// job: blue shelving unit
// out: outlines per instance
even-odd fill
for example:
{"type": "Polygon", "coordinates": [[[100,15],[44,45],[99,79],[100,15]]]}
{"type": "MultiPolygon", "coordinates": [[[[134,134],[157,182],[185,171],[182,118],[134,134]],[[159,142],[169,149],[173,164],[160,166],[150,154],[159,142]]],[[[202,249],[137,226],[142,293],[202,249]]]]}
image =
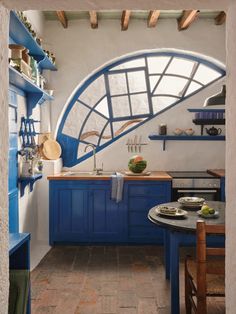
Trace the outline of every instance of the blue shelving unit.
{"type": "Polygon", "coordinates": [[[186,135],[179,135],[181,136],[175,135],[162,135],[153,134],[149,135],[149,137],[150,140],[158,140],[163,141],[163,149],[165,152],[165,145],[166,141],[170,140],[171,141],[225,141],[225,136],[207,136],[195,135],[190,136],[186,135]]]}
{"type": "Polygon", "coordinates": [[[36,174],[36,175],[29,177],[20,177],[18,180],[18,181],[20,184],[20,192],[21,198],[24,194],[25,188],[29,183],[30,187],[30,191],[32,192],[33,190],[33,186],[36,181],[42,178],[42,174],[36,174]]]}
{"type": "Polygon", "coordinates": [[[55,97],[51,96],[32,82],[27,76],[19,72],[10,66],[9,67],[9,82],[26,93],[27,107],[27,114],[29,117],[32,113],[33,108],[39,103],[40,104],[47,100],[53,100],[54,98],[55,97]]]}
{"type": "Polygon", "coordinates": [[[48,69],[54,71],[58,69],[56,67],[48,57],[43,50],[43,48],[39,45],[31,34],[14,11],[10,11],[10,18],[9,33],[11,40],[15,42],[14,43],[22,45],[28,49],[29,49],[29,53],[39,64],[39,68],[44,69],[48,69]]]}

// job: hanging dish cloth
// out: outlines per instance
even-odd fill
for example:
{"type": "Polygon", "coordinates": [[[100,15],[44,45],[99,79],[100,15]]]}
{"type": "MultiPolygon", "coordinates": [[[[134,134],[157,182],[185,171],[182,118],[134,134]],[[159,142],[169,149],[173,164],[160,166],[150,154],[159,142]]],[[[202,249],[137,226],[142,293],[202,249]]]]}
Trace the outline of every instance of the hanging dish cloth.
{"type": "Polygon", "coordinates": [[[122,200],[123,194],[123,189],[124,177],[121,173],[115,172],[117,173],[111,176],[112,180],[112,185],[111,196],[112,200],[114,200],[118,203],[122,200]]]}

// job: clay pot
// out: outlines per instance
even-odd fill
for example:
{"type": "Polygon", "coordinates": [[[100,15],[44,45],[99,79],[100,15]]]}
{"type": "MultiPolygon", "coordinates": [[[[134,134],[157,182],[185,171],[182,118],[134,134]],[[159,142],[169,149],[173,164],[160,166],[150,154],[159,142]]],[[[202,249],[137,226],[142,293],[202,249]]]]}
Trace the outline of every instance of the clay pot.
{"type": "Polygon", "coordinates": [[[30,60],[31,62],[30,57],[28,54],[29,51],[26,47],[22,52],[22,58],[29,66],[30,64],[30,60]]]}
{"type": "Polygon", "coordinates": [[[25,47],[21,45],[11,44],[10,43],[9,48],[11,51],[10,58],[14,60],[15,59],[22,59],[22,52],[25,48],[25,47]]]}

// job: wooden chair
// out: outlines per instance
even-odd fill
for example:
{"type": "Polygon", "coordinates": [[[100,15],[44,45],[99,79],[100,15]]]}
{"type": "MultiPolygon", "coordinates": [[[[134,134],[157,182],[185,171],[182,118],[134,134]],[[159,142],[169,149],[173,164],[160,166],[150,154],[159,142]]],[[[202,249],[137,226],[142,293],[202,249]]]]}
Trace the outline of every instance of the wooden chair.
{"type": "Polygon", "coordinates": [[[225,295],[225,249],[223,248],[208,247],[206,241],[206,235],[225,235],[225,225],[206,225],[204,221],[197,221],[197,237],[196,260],[194,260],[188,256],[185,261],[185,305],[187,314],[191,314],[193,309],[196,314],[207,314],[207,297],[220,297],[225,295]]]}

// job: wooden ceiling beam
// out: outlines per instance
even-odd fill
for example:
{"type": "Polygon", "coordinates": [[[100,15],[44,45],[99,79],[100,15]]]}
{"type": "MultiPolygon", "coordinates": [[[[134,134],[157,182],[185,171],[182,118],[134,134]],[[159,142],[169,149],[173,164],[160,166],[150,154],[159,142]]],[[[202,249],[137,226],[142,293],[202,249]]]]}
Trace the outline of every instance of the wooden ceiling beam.
{"type": "Polygon", "coordinates": [[[149,13],[148,19],[147,23],[148,27],[155,27],[157,23],[157,21],[160,15],[160,10],[151,10],[149,13]]]}
{"type": "Polygon", "coordinates": [[[91,11],[89,11],[90,19],[91,28],[93,29],[97,29],[98,27],[98,21],[97,12],[93,10],[91,11]]]}
{"type": "Polygon", "coordinates": [[[178,20],[178,27],[179,31],[181,31],[187,29],[197,18],[200,12],[199,10],[184,10],[182,15],[178,20]]]}
{"type": "Polygon", "coordinates": [[[121,30],[124,31],[128,29],[129,22],[131,14],[131,10],[123,10],[121,20],[121,30]]]}
{"type": "Polygon", "coordinates": [[[68,21],[66,16],[65,11],[56,11],[56,12],[58,19],[61,23],[64,28],[67,28],[68,26],[68,21]]]}
{"type": "Polygon", "coordinates": [[[215,20],[215,24],[217,25],[221,25],[225,23],[226,19],[226,13],[223,11],[222,11],[216,16],[215,20]]]}

